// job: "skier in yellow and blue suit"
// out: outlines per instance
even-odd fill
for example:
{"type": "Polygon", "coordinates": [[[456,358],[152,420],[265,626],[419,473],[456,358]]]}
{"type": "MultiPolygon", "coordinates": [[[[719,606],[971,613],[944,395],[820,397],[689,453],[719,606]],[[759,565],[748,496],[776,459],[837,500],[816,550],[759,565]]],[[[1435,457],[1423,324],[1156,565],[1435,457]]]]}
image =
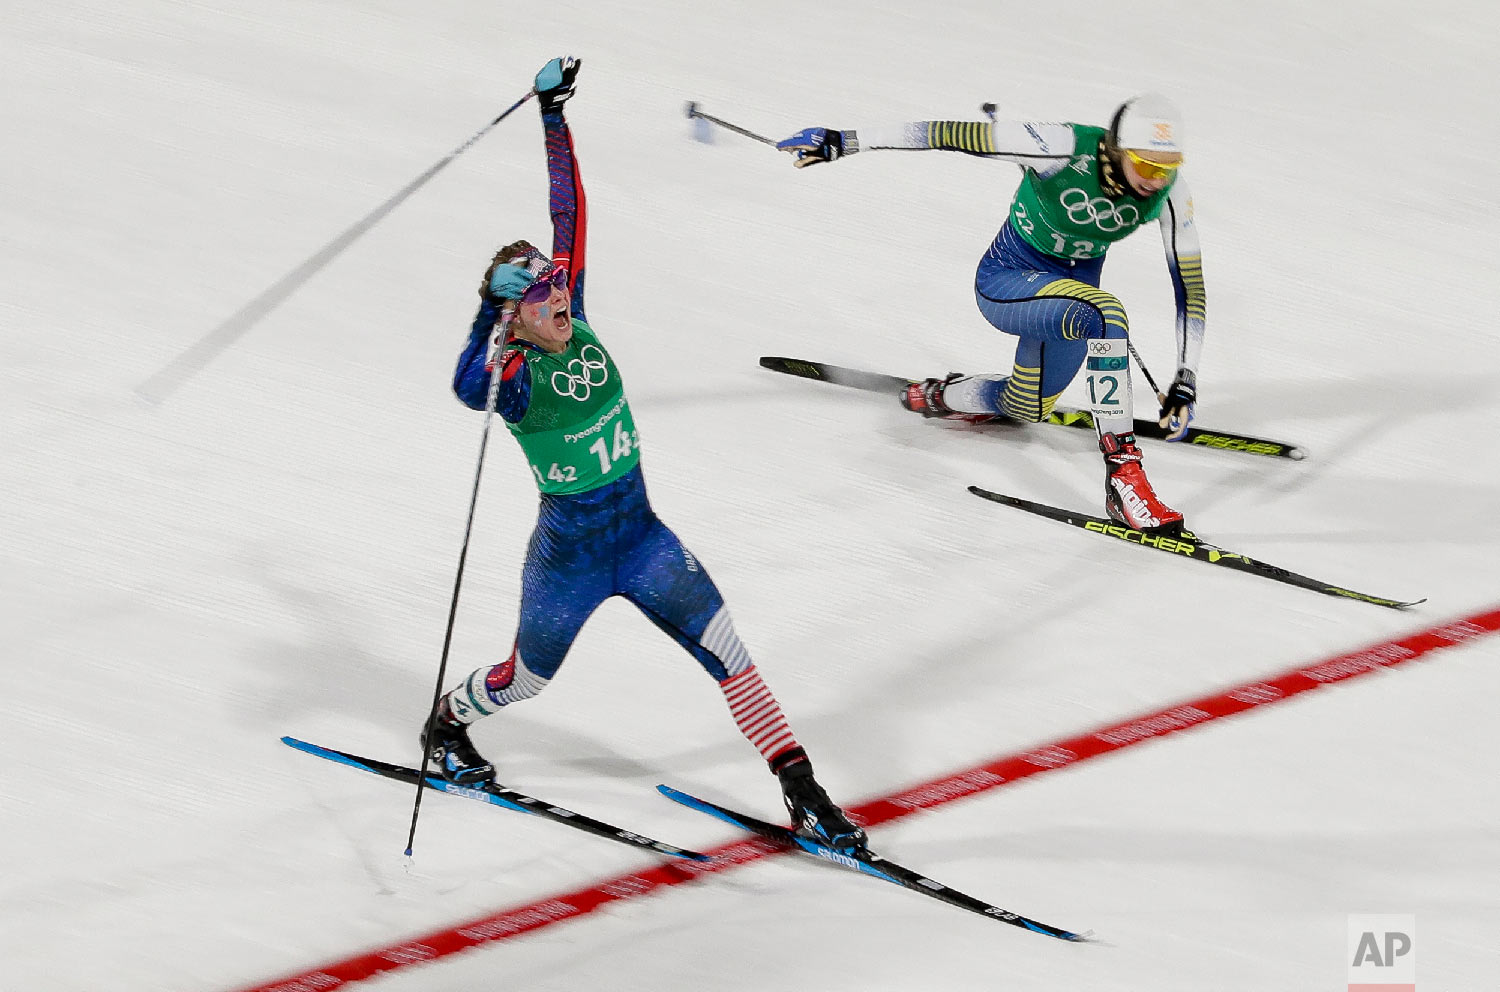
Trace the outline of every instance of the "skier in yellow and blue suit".
{"type": "Polygon", "coordinates": [[[1180,532],[1184,517],[1158,498],[1143,470],[1134,438],[1128,319],[1121,301],[1099,287],[1107,249],[1148,222],[1158,220],[1176,300],[1177,372],[1160,405],[1159,417],[1171,440],[1182,440],[1193,414],[1206,314],[1206,300],[1192,199],[1179,169],[1183,161],[1183,128],[1177,107],[1164,97],[1145,93],[1119,106],[1107,128],[1072,123],[927,121],[853,130],[810,127],[779,143],[800,168],[875,149],[932,149],[956,151],[1017,164],[1024,170],[1006,221],[981,260],[975,278],[976,304],[991,326],[1020,338],[1010,375],[952,375],[911,385],[902,397],[903,405],[926,416],[974,419],[1001,417],[1036,423],[1048,416],[1062,391],[1084,365],[1090,404],[1106,465],[1105,502],[1109,515],[1129,527],[1152,532],[1180,532]]]}

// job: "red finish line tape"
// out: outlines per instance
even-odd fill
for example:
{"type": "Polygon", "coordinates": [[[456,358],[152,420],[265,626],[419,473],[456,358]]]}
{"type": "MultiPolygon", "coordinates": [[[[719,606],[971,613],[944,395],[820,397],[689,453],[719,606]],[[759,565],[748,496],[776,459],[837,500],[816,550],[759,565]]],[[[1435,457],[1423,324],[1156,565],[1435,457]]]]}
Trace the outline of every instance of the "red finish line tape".
{"type": "MultiPolygon", "coordinates": [[[[1432,652],[1500,631],[1500,607],[1432,628],[1151,713],[1106,728],[1005,757],[855,807],[849,812],[869,828],[1033,776],[1285,699],[1318,688],[1419,659],[1432,652]]],[[[379,974],[437,959],[486,943],[506,940],[588,914],[612,902],[634,898],[785,852],[790,848],[753,837],[711,850],[712,862],[673,861],[480,918],[266,984],[247,987],[237,992],[324,992],[379,974]]]]}

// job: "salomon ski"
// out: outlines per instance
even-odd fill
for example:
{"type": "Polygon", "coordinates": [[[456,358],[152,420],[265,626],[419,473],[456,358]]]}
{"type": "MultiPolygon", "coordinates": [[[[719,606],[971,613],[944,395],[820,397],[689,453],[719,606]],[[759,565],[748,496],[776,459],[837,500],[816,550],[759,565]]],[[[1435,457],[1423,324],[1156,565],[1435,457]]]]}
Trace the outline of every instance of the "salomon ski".
{"type": "Polygon", "coordinates": [[[885,859],[867,850],[854,853],[845,853],[804,837],[788,828],[731,810],[664,785],[659,785],[658,790],[664,795],[684,805],[708,814],[737,827],[777,842],[792,846],[837,865],[892,883],[963,909],[1038,933],[1072,941],[1088,940],[1089,936],[1047,925],[982,901],[885,859]]]}
{"type": "Polygon", "coordinates": [[[1187,557],[1326,594],[1395,609],[1411,607],[1427,600],[1401,601],[1362,593],[1305,576],[1204,542],[1188,530],[1175,535],[1149,533],[1129,528],[1111,519],[1092,516],[989,491],[977,486],[969,486],[968,490],[977,496],[1128,543],[1187,557]]]}
{"type": "MultiPolygon", "coordinates": [[[[533,797],[493,783],[468,786],[450,783],[437,773],[428,773],[422,781],[425,786],[437,791],[541,817],[602,837],[632,846],[694,861],[709,861],[709,857],[701,853],[676,847],[542,801],[533,797]]],[[[303,752],[409,784],[417,783],[418,770],[315,745],[284,735],[282,742],[303,752]]]]}
{"type": "MultiPolygon", "coordinates": [[[[897,376],[852,369],[824,363],[783,357],[761,357],[760,365],[769,370],[857,389],[897,396],[912,380],[897,376]]],[[[1301,460],[1305,454],[1302,449],[1285,442],[1190,426],[1181,444],[1266,456],[1301,460]]],[[[1095,426],[1092,414],[1085,410],[1058,408],[1041,422],[1052,425],[1092,430],[1095,426]]],[[[1134,423],[1134,432],[1138,437],[1164,439],[1169,433],[1155,421],[1138,419],[1134,423]]],[[[997,415],[993,422],[1016,422],[997,415]]]]}

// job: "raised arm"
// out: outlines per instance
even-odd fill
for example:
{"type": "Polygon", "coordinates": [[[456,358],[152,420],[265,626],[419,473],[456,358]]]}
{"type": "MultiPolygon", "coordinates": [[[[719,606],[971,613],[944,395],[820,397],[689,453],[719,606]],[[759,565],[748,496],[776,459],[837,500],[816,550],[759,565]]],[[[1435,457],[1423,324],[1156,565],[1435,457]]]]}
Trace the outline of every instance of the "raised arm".
{"type": "Polygon", "coordinates": [[[549,209],[553,226],[552,261],[569,271],[571,314],[578,319],[586,321],[584,306],[584,280],[586,260],[587,210],[585,193],[570,130],[563,113],[563,104],[572,94],[574,81],[582,60],[567,58],[552,60],[537,76],[537,90],[541,101],[549,180],[549,209]]]}
{"type": "MultiPolygon", "coordinates": [[[[569,272],[571,314],[583,321],[583,286],[586,225],[586,207],[570,132],[563,115],[563,104],[572,96],[580,61],[569,57],[550,60],[536,75],[535,86],[541,112],[548,161],[549,209],[553,224],[553,263],[569,272]]],[[[524,240],[501,250],[491,262],[480,291],[481,303],[454,373],[453,390],[460,400],[473,409],[484,410],[491,376],[488,367],[490,339],[500,315],[500,297],[514,300],[546,260],[524,240]],[[514,291],[499,292],[493,276],[508,272],[515,284],[514,291]],[[531,258],[530,275],[524,263],[531,258]]],[[[530,400],[530,379],[526,372],[524,351],[513,343],[499,357],[501,381],[496,397],[496,410],[507,422],[518,423],[525,415],[530,400]]]]}
{"type": "Polygon", "coordinates": [[[861,151],[880,149],[955,151],[1008,161],[1042,171],[1066,164],[1074,151],[1076,142],[1073,126],[1065,123],[1018,121],[968,122],[954,121],[919,121],[843,131],[820,127],[808,128],[778,143],[777,148],[792,153],[797,168],[828,161],[861,151]]]}

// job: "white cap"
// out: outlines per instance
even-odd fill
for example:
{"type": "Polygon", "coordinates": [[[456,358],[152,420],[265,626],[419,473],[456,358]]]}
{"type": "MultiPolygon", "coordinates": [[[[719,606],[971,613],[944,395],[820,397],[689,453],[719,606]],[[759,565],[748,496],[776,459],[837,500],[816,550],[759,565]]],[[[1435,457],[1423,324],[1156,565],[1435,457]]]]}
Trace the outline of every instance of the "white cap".
{"type": "Polygon", "coordinates": [[[1181,113],[1173,102],[1164,96],[1154,93],[1145,93],[1132,98],[1117,109],[1111,128],[1111,141],[1116,147],[1144,151],[1181,154],[1184,150],[1184,135],[1181,113]]]}

